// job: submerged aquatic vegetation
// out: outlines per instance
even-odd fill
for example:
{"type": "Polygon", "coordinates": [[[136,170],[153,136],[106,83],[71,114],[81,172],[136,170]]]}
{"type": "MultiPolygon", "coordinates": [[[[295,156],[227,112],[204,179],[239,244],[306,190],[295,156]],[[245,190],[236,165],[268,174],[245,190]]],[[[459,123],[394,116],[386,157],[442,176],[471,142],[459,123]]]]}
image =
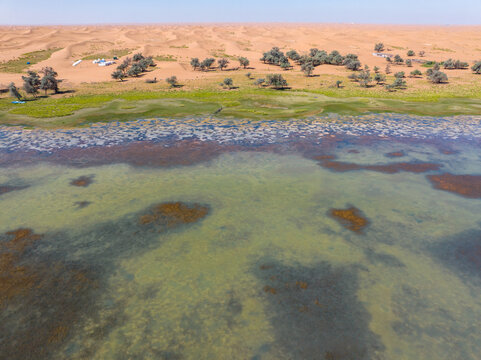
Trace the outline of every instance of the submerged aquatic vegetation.
{"type": "Polygon", "coordinates": [[[481,198],[481,175],[459,175],[447,173],[436,175],[428,175],[427,177],[430,181],[434,188],[450,192],[469,198],[481,198]]]}
{"type": "Polygon", "coordinates": [[[340,222],[341,225],[350,230],[357,233],[361,233],[369,224],[369,220],[363,216],[362,212],[357,208],[353,206],[346,209],[330,209],[328,213],[330,216],[340,222]]]}
{"type": "Polygon", "coordinates": [[[356,295],[358,284],[356,269],[348,266],[335,267],[324,261],[311,266],[298,265],[289,266],[273,261],[256,269],[256,274],[265,284],[261,296],[268,302],[267,310],[275,336],[275,342],[270,344],[272,348],[274,357],[278,358],[355,360],[372,359],[382,356],[384,346],[378,337],[369,328],[370,316],[356,295]]]}
{"type": "Polygon", "coordinates": [[[405,155],[404,151],[393,151],[395,152],[390,152],[385,154],[385,156],[390,158],[397,157],[401,157],[405,156],[405,155]]]}
{"type": "Polygon", "coordinates": [[[386,164],[366,165],[360,165],[360,164],[344,162],[332,160],[323,160],[318,163],[323,167],[338,172],[342,172],[360,170],[365,170],[391,174],[402,172],[421,173],[430,171],[439,170],[441,166],[441,164],[421,162],[398,162],[386,164]]]}

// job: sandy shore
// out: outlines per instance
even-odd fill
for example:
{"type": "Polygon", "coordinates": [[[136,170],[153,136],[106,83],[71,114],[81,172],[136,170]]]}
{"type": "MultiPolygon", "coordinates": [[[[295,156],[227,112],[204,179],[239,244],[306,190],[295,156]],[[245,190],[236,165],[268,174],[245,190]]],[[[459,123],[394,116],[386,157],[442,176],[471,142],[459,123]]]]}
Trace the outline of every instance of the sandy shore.
{"type": "MultiPolygon", "coordinates": [[[[161,79],[175,74],[181,80],[205,78],[219,75],[214,72],[204,73],[191,71],[189,63],[191,57],[204,58],[210,56],[218,58],[225,56],[244,56],[250,59],[251,65],[256,72],[278,72],[280,68],[258,61],[262,54],[273,46],[278,46],[285,51],[295,49],[302,53],[314,47],[328,51],[337,50],[343,54],[350,53],[358,54],[362,63],[385,68],[386,60],[372,56],[374,43],[383,42],[391,54],[400,54],[404,59],[408,49],[426,52],[425,59],[441,61],[450,58],[459,59],[470,63],[481,58],[481,26],[403,26],[327,24],[212,24],[208,25],[76,26],[28,27],[0,27],[0,61],[7,61],[33,51],[60,48],[48,59],[32,66],[35,71],[45,66],[53,66],[66,84],[74,85],[86,82],[98,82],[111,80],[112,67],[99,67],[86,60],[74,68],[71,63],[83,57],[110,52],[115,49],[129,49],[131,53],[138,52],[153,56],[171,56],[176,61],[157,61],[158,66],[149,76],[161,79]]],[[[346,75],[344,67],[320,66],[314,73],[346,75]]],[[[0,73],[0,84],[21,80],[21,74],[0,73]]],[[[472,76],[470,71],[449,71],[461,80],[472,76]]],[[[238,67],[237,61],[231,60],[230,67],[238,67]]]]}

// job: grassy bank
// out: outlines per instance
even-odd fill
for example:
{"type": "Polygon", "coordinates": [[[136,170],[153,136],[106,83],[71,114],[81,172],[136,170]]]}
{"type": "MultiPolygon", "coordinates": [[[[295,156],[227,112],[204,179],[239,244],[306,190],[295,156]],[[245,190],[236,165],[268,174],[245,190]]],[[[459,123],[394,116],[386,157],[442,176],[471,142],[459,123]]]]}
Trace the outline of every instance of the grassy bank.
{"type": "Polygon", "coordinates": [[[350,114],[354,115],[370,112],[390,112],[432,116],[469,115],[481,115],[481,93],[480,85],[475,83],[453,87],[445,86],[422,88],[391,93],[377,87],[362,89],[356,84],[348,83],[340,89],[315,84],[332,84],[336,79],[332,77],[319,78],[287,77],[290,84],[294,85],[292,89],[281,91],[255,87],[250,79],[239,76],[233,80],[240,88],[232,90],[223,90],[218,85],[219,78],[187,83],[184,87],[177,89],[169,89],[165,83],[147,84],[139,82],[123,83],[110,82],[84,85],[71,93],[39,98],[19,105],[11,103],[11,98],[0,98],[0,124],[9,125],[21,125],[50,128],[76,126],[95,122],[125,120],[154,117],[179,117],[211,114],[222,107],[218,116],[260,119],[272,119],[301,118],[329,113],[350,114]]]}

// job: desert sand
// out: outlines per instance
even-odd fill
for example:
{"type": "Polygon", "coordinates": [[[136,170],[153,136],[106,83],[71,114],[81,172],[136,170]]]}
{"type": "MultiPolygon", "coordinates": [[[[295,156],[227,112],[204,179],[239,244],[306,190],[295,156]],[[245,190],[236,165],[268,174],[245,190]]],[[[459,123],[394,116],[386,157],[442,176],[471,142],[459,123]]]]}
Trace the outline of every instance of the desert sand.
{"type": "MultiPolygon", "coordinates": [[[[426,54],[424,59],[440,61],[450,58],[459,59],[470,63],[481,58],[481,26],[405,26],[326,24],[239,24],[173,25],[120,25],[98,26],[0,27],[0,62],[10,60],[32,51],[60,48],[47,60],[31,66],[34,71],[46,66],[52,66],[67,85],[108,81],[115,66],[99,67],[90,61],[84,61],[76,67],[71,66],[75,61],[86,56],[105,53],[115,49],[129,49],[131,53],[140,52],[149,56],[172,56],[176,61],[156,61],[158,65],[148,76],[160,79],[173,75],[183,80],[213,76],[217,73],[193,71],[189,64],[191,58],[234,56],[246,56],[256,72],[279,72],[280,68],[259,62],[262,53],[277,45],[284,51],[295,49],[302,54],[314,47],[328,51],[337,50],[342,54],[351,53],[358,54],[363,65],[386,67],[386,60],[373,56],[374,43],[383,42],[389,53],[399,54],[405,59],[408,48],[417,52],[424,50],[426,54]]],[[[346,74],[344,67],[323,66],[316,68],[315,73],[346,74]]],[[[21,74],[0,73],[0,84],[4,85],[12,81],[21,82],[21,74]]],[[[470,75],[470,71],[456,71],[461,77],[470,75]]],[[[230,67],[237,67],[239,62],[231,60],[230,67]]]]}

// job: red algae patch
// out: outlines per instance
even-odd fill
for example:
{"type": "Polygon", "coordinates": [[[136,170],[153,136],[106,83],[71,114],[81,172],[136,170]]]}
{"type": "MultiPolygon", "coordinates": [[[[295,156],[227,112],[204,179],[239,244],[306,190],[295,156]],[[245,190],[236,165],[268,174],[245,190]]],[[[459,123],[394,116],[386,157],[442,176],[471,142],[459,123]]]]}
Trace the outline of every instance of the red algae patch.
{"type": "Polygon", "coordinates": [[[0,195],[10,192],[15,191],[21,190],[26,188],[29,186],[14,186],[2,185],[4,186],[0,186],[0,195]]]}
{"type": "Polygon", "coordinates": [[[354,232],[359,233],[363,231],[365,227],[369,225],[369,220],[363,216],[362,212],[357,208],[352,206],[346,209],[329,209],[329,215],[336,220],[342,225],[346,228],[354,232]]]}
{"type": "Polygon", "coordinates": [[[448,173],[444,173],[439,175],[431,175],[427,176],[434,188],[450,192],[469,198],[481,198],[481,175],[457,175],[448,173]]]}
{"type": "Polygon", "coordinates": [[[190,205],[180,202],[170,202],[154,206],[147,214],[141,215],[139,221],[141,225],[158,224],[173,227],[184,224],[194,223],[205,217],[209,212],[209,207],[196,204],[190,205]]]}
{"type": "Polygon", "coordinates": [[[396,151],[394,152],[390,152],[385,154],[385,156],[390,158],[399,157],[404,157],[405,155],[404,151],[396,151]]]}
{"type": "Polygon", "coordinates": [[[348,150],[348,153],[355,154],[359,154],[360,152],[359,150],[355,149],[352,149],[348,150]]]}
{"type": "Polygon", "coordinates": [[[75,179],[70,182],[70,185],[80,187],[88,187],[93,181],[93,177],[91,176],[80,176],[79,178],[75,179]]]}

